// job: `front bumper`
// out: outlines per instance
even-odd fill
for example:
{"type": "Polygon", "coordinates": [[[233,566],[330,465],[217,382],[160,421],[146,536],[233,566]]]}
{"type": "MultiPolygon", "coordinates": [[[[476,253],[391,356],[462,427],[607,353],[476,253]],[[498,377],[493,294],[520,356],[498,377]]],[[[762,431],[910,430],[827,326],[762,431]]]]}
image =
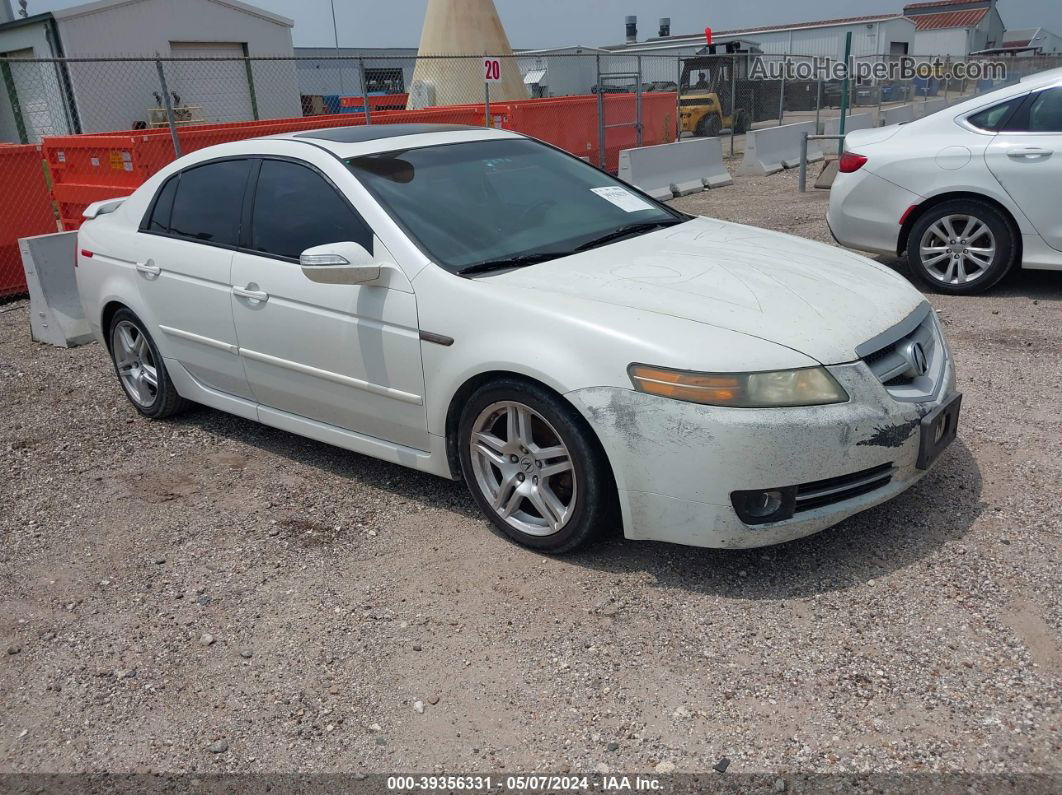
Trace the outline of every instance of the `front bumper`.
{"type": "Polygon", "coordinates": [[[682,402],[613,387],[597,387],[574,391],[567,396],[598,434],[610,461],[618,488],[626,537],[709,547],[739,548],[769,545],[813,534],[863,510],[894,497],[917,482],[926,472],[917,468],[920,419],[954,394],[954,372],[949,358],[944,375],[944,386],[933,402],[905,403],[893,400],[863,362],[827,368],[851,396],[850,402],[825,406],[776,409],[730,409],[682,402]],[[848,476],[889,464],[890,480],[874,490],[797,513],[793,518],[766,524],[746,524],[738,517],[729,496],[736,491],[777,488],[848,476]]]}

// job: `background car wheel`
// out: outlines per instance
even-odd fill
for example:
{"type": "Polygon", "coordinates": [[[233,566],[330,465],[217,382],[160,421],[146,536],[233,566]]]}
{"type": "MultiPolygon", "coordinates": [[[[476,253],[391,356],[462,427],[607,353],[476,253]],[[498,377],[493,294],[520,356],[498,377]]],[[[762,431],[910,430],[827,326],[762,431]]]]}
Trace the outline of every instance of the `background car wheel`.
{"type": "Polygon", "coordinates": [[[707,114],[701,118],[697,125],[695,134],[699,137],[713,137],[719,134],[721,127],[719,116],[714,114],[707,114]]]}
{"type": "Polygon", "coordinates": [[[998,283],[1012,267],[1015,257],[1015,234],[1010,221],[991,205],[972,200],[952,200],[931,208],[912,227],[907,243],[908,259],[913,275],[927,285],[942,292],[957,294],[981,293],[998,283]]]}
{"type": "Polygon", "coordinates": [[[733,134],[738,135],[745,134],[748,130],[750,126],[750,118],[748,112],[743,109],[738,109],[735,113],[732,121],[733,127],[733,134]]]}
{"type": "Polygon", "coordinates": [[[479,388],[465,405],[459,426],[459,450],[464,479],[483,512],[503,532],[518,543],[548,553],[563,553],[583,544],[614,518],[615,492],[610,469],[600,444],[575,410],[549,390],[532,382],[507,378],[479,388]]]}
{"type": "Polygon", "coordinates": [[[119,309],[112,318],[109,332],[110,350],[115,369],[126,395],[139,412],[145,416],[153,418],[169,417],[186,409],[189,401],[179,396],[168,376],[160,353],[139,319],[129,309],[119,309]]]}

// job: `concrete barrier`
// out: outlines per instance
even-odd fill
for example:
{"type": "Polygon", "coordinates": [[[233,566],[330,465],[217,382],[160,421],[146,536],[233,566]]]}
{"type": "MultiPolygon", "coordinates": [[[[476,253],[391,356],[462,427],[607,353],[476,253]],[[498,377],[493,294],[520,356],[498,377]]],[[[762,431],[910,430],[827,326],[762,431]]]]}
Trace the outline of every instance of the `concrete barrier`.
{"type": "MultiPolygon", "coordinates": [[[[847,117],[846,122],[846,133],[852,131],[862,129],[869,129],[876,126],[875,115],[871,113],[865,113],[863,114],[854,114],[847,117]]],[[[823,125],[823,134],[830,135],[838,135],[840,130],[840,117],[825,119],[823,125]]]]}
{"type": "MultiPolygon", "coordinates": [[[[751,130],[746,135],[746,146],[743,160],[736,173],[742,175],[766,175],[775,173],[785,168],[791,168],[799,166],[802,134],[815,135],[816,126],[814,121],[751,130]]],[[[818,141],[808,141],[808,162],[815,162],[822,159],[823,155],[818,141]]]]}
{"type": "Polygon", "coordinates": [[[30,323],[32,340],[62,347],[71,347],[91,342],[93,338],[82,308],[77,290],[74,269],[77,233],[73,231],[18,239],[30,298],[30,323]]]}
{"type": "Polygon", "coordinates": [[[948,100],[942,97],[928,99],[923,102],[914,103],[917,118],[922,118],[926,116],[948,107],[948,100]]]}
{"type": "Polygon", "coordinates": [[[887,126],[900,123],[909,122],[914,120],[914,108],[912,104],[907,104],[881,110],[881,126],[887,126]]]}
{"type": "Polygon", "coordinates": [[[686,139],[678,142],[620,150],[618,176],[659,200],[664,200],[701,191],[707,188],[721,187],[732,183],[732,179],[723,162],[721,139],[712,137],[686,139]]]}

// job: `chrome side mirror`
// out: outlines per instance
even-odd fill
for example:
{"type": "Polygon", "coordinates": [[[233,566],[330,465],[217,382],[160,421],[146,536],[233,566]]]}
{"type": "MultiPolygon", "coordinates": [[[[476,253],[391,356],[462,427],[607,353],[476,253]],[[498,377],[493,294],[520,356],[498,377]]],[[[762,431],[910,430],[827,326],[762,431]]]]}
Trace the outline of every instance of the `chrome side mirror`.
{"type": "Polygon", "coordinates": [[[300,257],[300,264],[303,274],[311,281],[327,284],[365,284],[379,279],[381,274],[381,266],[363,245],[348,241],[316,246],[303,251],[300,257]]]}

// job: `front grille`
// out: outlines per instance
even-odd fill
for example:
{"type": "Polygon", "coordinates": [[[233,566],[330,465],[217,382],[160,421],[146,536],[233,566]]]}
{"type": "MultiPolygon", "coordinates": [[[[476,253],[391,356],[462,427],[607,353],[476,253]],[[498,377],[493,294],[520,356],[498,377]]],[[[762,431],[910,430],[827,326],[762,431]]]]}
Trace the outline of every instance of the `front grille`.
{"type": "Polygon", "coordinates": [[[857,347],[856,352],[889,394],[898,401],[917,402],[932,400],[937,396],[944,381],[946,350],[935,315],[927,304],[923,304],[918,310],[898,325],[876,338],[857,347]],[[926,370],[922,374],[917,373],[910,354],[914,345],[920,346],[925,358],[926,370]]]}
{"type": "Polygon", "coordinates": [[[798,513],[833,504],[872,492],[887,485],[893,477],[894,467],[890,462],[872,468],[849,474],[804,484],[797,486],[795,512],[798,513]]]}

